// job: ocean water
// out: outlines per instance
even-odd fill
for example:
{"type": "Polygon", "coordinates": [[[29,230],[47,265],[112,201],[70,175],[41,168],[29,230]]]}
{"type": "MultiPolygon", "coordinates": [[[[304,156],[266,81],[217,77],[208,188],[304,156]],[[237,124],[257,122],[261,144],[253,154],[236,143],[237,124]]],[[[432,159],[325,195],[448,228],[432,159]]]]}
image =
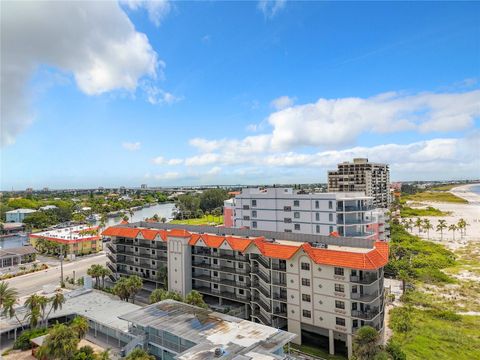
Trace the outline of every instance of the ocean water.
{"type": "Polygon", "coordinates": [[[470,187],[470,191],[480,195],[480,184],[477,184],[477,185],[470,187]]]}

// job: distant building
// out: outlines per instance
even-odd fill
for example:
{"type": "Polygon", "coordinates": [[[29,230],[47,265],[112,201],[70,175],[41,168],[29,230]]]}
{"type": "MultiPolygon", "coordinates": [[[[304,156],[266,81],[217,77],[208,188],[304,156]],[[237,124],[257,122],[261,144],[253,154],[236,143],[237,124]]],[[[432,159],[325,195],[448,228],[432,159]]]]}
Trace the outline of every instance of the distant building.
{"type": "Polygon", "coordinates": [[[36,212],[36,210],[30,209],[24,209],[19,209],[13,210],[6,212],[6,222],[11,222],[22,223],[27,216],[35,212],[36,212]]]}
{"type": "Polygon", "coordinates": [[[141,189],[147,189],[148,188],[147,184],[141,184],[141,189]]]}
{"type": "Polygon", "coordinates": [[[30,243],[37,248],[39,239],[45,239],[56,243],[60,245],[64,245],[66,254],[80,255],[94,253],[98,252],[102,250],[102,244],[101,237],[95,232],[98,228],[85,225],[76,226],[51,230],[30,234],[30,243]]]}
{"type": "Polygon", "coordinates": [[[57,209],[57,206],[53,205],[45,205],[47,206],[40,207],[39,210],[45,211],[50,210],[57,209]]]}
{"type": "Polygon", "coordinates": [[[234,219],[235,203],[233,198],[224,201],[223,212],[224,222],[223,220],[223,225],[228,228],[234,227],[234,219]]]}
{"type": "Polygon", "coordinates": [[[365,158],[356,158],[351,162],[345,162],[338,164],[337,170],[328,172],[328,192],[363,192],[365,195],[373,197],[373,203],[375,207],[388,208],[391,201],[390,196],[390,174],[388,165],[380,163],[371,163],[365,158]]]}
{"type": "Polygon", "coordinates": [[[24,231],[25,230],[25,226],[23,223],[11,222],[6,222],[5,224],[4,222],[2,229],[1,228],[0,234],[4,235],[13,234],[24,231]]]}
{"type": "Polygon", "coordinates": [[[374,234],[366,227],[373,223],[372,207],[372,198],[360,192],[344,193],[308,193],[290,188],[246,188],[233,199],[233,204],[229,202],[224,202],[224,222],[226,227],[233,222],[233,228],[245,228],[255,230],[299,233],[297,234],[332,235],[351,237],[373,238],[374,234]],[[233,220],[229,219],[233,212],[233,220]]]}
{"type": "Polygon", "coordinates": [[[49,192],[49,188],[48,187],[44,187],[43,190],[43,192],[49,192]]]}
{"type": "Polygon", "coordinates": [[[26,192],[28,193],[32,193],[33,192],[33,188],[26,188],[26,192]]]}
{"type": "Polygon", "coordinates": [[[36,251],[33,246],[23,246],[21,247],[4,249],[0,249],[0,268],[15,266],[28,263],[35,261],[36,251]]]}

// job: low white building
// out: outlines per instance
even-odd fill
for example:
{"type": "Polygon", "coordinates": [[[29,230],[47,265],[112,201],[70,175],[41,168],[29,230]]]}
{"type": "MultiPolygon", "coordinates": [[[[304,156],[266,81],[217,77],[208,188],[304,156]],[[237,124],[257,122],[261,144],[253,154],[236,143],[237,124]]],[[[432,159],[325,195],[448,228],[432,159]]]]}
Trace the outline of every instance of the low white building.
{"type": "Polygon", "coordinates": [[[6,222],[11,222],[22,223],[27,216],[35,212],[36,212],[36,210],[30,209],[25,209],[22,208],[13,210],[6,212],[6,222]]]}

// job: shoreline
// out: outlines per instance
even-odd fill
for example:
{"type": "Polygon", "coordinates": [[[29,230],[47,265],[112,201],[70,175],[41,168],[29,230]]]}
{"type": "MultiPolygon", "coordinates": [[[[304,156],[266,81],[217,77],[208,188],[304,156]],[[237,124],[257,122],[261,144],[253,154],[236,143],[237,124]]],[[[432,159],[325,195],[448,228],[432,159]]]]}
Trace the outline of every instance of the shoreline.
{"type": "Polygon", "coordinates": [[[470,191],[471,187],[476,186],[480,186],[480,183],[475,183],[473,184],[468,184],[452,188],[449,192],[450,192],[454,195],[462,198],[468,201],[469,205],[473,205],[480,206],[480,194],[470,191]]]}

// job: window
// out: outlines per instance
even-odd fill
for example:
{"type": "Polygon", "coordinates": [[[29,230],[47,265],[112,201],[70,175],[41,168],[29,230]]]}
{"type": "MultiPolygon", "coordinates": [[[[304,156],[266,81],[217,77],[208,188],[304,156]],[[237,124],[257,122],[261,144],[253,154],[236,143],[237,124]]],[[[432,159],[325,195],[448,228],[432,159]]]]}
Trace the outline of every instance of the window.
{"type": "Polygon", "coordinates": [[[296,207],[300,206],[299,200],[294,200],[294,206],[298,206],[296,207]]]}
{"type": "Polygon", "coordinates": [[[243,263],[238,263],[238,268],[243,269],[244,265],[243,263]]]}
{"type": "Polygon", "coordinates": [[[250,216],[243,216],[243,220],[250,220],[250,216]]]}
{"type": "Polygon", "coordinates": [[[238,279],[240,282],[244,282],[244,276],[239,276],[238,279]]]}
{"type": "Polygon", "coordinates": [[[218,289],[218,284],[214,284],[212,285],[214,289],[218,289]]]}
{"type": "Polygon", "coordinates": [[[351,275],[353,276],[357,276],[357,270],[351,270],[351,275]]]}
{"type": "Polygon", "coordinates": [[[284,206],[284,211],[291,211],[291,206],[284,206]]]}
{"type": "Polygon", "coordinates": [[[308,263],[302,262],[301,265],[301,269],[304,270],[305,270],[309,271],[310,269],[310,264],[308,263]]]}
{"type": "Polygon", "coordinates": [[[335,307],[338,309],[345,309],[345,303],[343,301],[335,300],[335,307]]]}
{"type": "Polygon", "coordinates": [[[340,284],[335,284],[335,292],[342,292],[343,294],[344,290],[345,292],[344,285],[340,284]]]}
{"type": "Polygon", "coordinates": [[[311,302],[311,296],[307,294],[302,294],[302,301],[307,302],[311,302]]]}
{"type": "Polygon", "coordinates": [[[345,326],[345,319],[343,318],[336,317],[336,325],[341,326],[345,326]]]}
{"type": "Polygon", "coordinates": [[[344,268],[336,267],[335,266],[334,271],[335,275],[344,276],[344,268]]]}
{"type": "Polygon", "coordinates": [[[302,313],[303,317],[307,318],[311,318],[311,311],[307,310],[303,310],[302,313]]]}
{"type": "Polygon", "coordinates": [[[216,265],[218,264],[218,259],[213,259],[213,264],[216,265]]]}
{"type": "Polygon", "coordinates": [[[252,223],[252,228],[257,228],[257,223],[258,222],[254,221],[252,223]]]}
{"type": "Polygon", "coordinates": [[[333,214],[331,213],[329,213],[329,221],[333,221],[333,214]]]}
{"type": "Polygon", "coordinates": [[[315,202],[315,208],[317,208],[318,210],[319,206],[319,202],[317,199],[315,202]]]}
{"type": "Polygon", "coordinates": [[[300,230],[300,224],[294,224],[294,229],[296,230],[300,230]]]}
{"type": "Polygon", "coordinates": [[[354,328],[358,327],[358,320],[354,319],[352,322],[352,324],[354,328]]]}
{"type": "Polygon", "coordinates": [[[300,219],[300,212],[294,212],[294,218],[298,219],[299,217],[300,219]]]}
{"type": "Polygon", "coordinates": [[[316,225],[316,233],[320,233],[320,225],[316,225]]]}
{"type": "Polygon", "coordinates": [[[334,202],[330,201],[328,203],[328,208],[331,209],[333,208],[333,203],[334,202]]]}
{"type": "Polygon", "coordinates": [[[302,286],[310,286],[310,279],[304,278],[301,279],[302,286]]]}
{"type": "Polygon", "coordinates": [[[251,204],[253,206],[257,206],[257,200],[253,199],[252,199],[251,204]]]}
{"type": "Polygon", "coordinates": [[[216,271],[214,271],[213,274],[214,277],[218,277],[218,272],[216,271]]]}
{"type": "Polygon", "coordinates": [[[332,233],[334,230],[333,226],[329,226],[329,233],[332,233]]]}
{"type": "Polygon", "coordinates": [[[244,290],[243,289],[239,289],[238,291],[239,295],[244,295],[244,290]]]}
{"type": "Polygon", "coordinates": [[[320,213],[317,212],[315,215],[315,217],[316,221],[320,221],[320,213]]]}
{"type": "Polygon", "coordinates": [[[292,219],[290,218],[284,218],[284,223],[291,223],[292,221],[292,219]]]}
{"type": "Polygon", "coordinates": [[[252,217],[256,218],[257,216],[257,212],[258,211],[254,210],[252,212],[252,217]]]}
{"type": "Polygon", "coordinates": [[[357,285],[353,285],[352,288],[352,293],[357,293],[358,291],[358,286],[357,285]]]}
{"type": "Polygon", "coordinates": [[[286,233],[290,233],[293,231],[290,229],[285,229],[284,232],[286,233]]]}
{"type": "Polygon", "coordinates": [[[354,310],[357,310],[357,303],[355,302],[353,302],[351,307],[353,311],[354,310]]]}

